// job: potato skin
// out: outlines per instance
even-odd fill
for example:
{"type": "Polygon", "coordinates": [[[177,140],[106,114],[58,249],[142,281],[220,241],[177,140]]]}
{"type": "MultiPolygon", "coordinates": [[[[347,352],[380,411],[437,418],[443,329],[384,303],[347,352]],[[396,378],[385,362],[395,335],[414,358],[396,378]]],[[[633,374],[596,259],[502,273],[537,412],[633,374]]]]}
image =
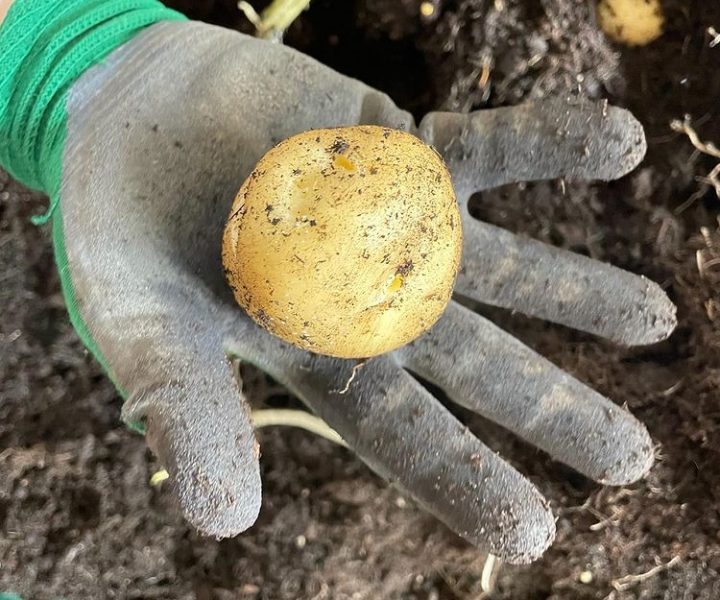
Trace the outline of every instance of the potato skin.
{"type": "Polygon", "coordinates": [[[308,131],[287,139],[268,151],[242,186],[234,202],[223,238],[223,264],[237,301],[258,324],[288,342],[315,353],[344,358],[367,358],[394,350],[415,339],[435,323],[450,300],[462,250],[461,219],[449,173],[439,155],[412,134],[374,125],[308,131]]]}

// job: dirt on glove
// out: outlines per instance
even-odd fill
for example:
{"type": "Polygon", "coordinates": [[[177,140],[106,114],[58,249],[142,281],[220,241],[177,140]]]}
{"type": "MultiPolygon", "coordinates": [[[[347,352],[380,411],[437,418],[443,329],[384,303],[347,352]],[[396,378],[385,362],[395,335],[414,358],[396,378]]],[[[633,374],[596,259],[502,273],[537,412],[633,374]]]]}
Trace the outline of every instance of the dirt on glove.
{"type": "MultiPolygon", "coordinates": [[[[666,34],[649,46],[633,49],[611,46],[597,28],[587,0],[434,0],[432,15],[421,18],[420,0],[317,0],[289,31],[286,42],[389,93],[398,104],[418,115],[432,108],[463,110],[505,105],[567,91],[628,106],[647,127],[649,157],[632,175],[610,185],[558,182],[508,186],[475,198],[474,212],[487,221],[640,273],[662,283],[679,309],[680,325],[670,341],[646,349],[624,350],[582,334],[498,310],[484,311],[510,332],[644,420],[658,445],[658,463],[644,482],[621,489],[598,486],[461,409],[456,413],[533,480],[550,500],[558,518],[558,539],[543,559],[527,567],[497,567],[494,599],[714,599],[720,597],[720,201],[705,178],[719,161],[697,151],[684,134],[671,131],[670,121],[689,115],[702,140],[720,142],[720,49],[710,28],[720,31],[720,4],[704,0],[665,0],[666,34]]],[[[43,211],[44,201],[0,174],[0,591],[17,591],[28,600],[91,598],[201,600],[260,599],[400,599],[467,600],[481,598],[484,557],[375,476],[347,451],[300,431],[263,430],[264,503],[259,523],[237,539],[220,542],[197,537],[173,508],[168,492],[147,484],[157,468],[141,437],[126,430],[119,420],[120,399],[72,331],[65,312],[47,231],[30,226],[29,216],[43,211]]],[[[167,1],[195,17],[249,31],[233,0],[167,1]]],[[[257,371],[244,369],[246,393],[255,406],[294,406],[297,402],[257,371]]]]}

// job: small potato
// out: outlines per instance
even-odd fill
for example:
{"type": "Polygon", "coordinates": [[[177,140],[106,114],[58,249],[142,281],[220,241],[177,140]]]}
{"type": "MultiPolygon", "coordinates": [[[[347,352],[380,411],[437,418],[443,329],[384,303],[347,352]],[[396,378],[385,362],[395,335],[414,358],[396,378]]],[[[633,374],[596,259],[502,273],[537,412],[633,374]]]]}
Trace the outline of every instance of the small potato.
{"type": "Polygon", "coordinates": [[[450,176],[438,154],[410,133],[375,126],[354,127],[308,131],[285,140],[264,155],[237,195],[223,236],[223,263],[237,301],[257,323],[286,341],[313,352],[343,358],[367,358],[391,351],[413,340],[434,324],[449,303],[460,260],[462,244],[461,220],[450,176]]]}
{"type": "Polygon", "coordinates": [[[598,6],[598,16],[601,29],[613,40],[631,46],[644,46],[659,38],[663,31],[664,19],[661,0],[601,0],[598,6]]]}

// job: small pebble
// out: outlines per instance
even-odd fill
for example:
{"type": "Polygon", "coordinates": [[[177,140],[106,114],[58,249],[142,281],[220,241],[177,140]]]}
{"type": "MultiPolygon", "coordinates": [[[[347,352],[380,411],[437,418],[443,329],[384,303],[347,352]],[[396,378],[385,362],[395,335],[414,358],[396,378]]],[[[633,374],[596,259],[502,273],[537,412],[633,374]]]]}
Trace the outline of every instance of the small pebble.
{"type": "Polygon", "coordinates": [[[585,570],[587,571],[582,571],[579,575],[579,579],[580,583],[585,584],[590,584],[593,580],[593,575],[591,571],[585,570]]]}

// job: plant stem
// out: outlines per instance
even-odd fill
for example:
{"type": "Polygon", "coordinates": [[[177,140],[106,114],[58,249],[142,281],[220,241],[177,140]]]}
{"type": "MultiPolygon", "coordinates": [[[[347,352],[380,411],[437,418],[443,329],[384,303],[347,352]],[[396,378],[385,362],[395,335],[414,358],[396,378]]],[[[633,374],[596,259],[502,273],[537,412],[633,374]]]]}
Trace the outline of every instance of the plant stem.
{"type": "Polygon", "coordinates": [[[238,3],[238,7],[256,27],[258,37],[267,38],[281,37],[282,35],[297,18],[310,4],[310,0],[275,0],[259,15],[248,2],[242,1],[238,3]]]}

